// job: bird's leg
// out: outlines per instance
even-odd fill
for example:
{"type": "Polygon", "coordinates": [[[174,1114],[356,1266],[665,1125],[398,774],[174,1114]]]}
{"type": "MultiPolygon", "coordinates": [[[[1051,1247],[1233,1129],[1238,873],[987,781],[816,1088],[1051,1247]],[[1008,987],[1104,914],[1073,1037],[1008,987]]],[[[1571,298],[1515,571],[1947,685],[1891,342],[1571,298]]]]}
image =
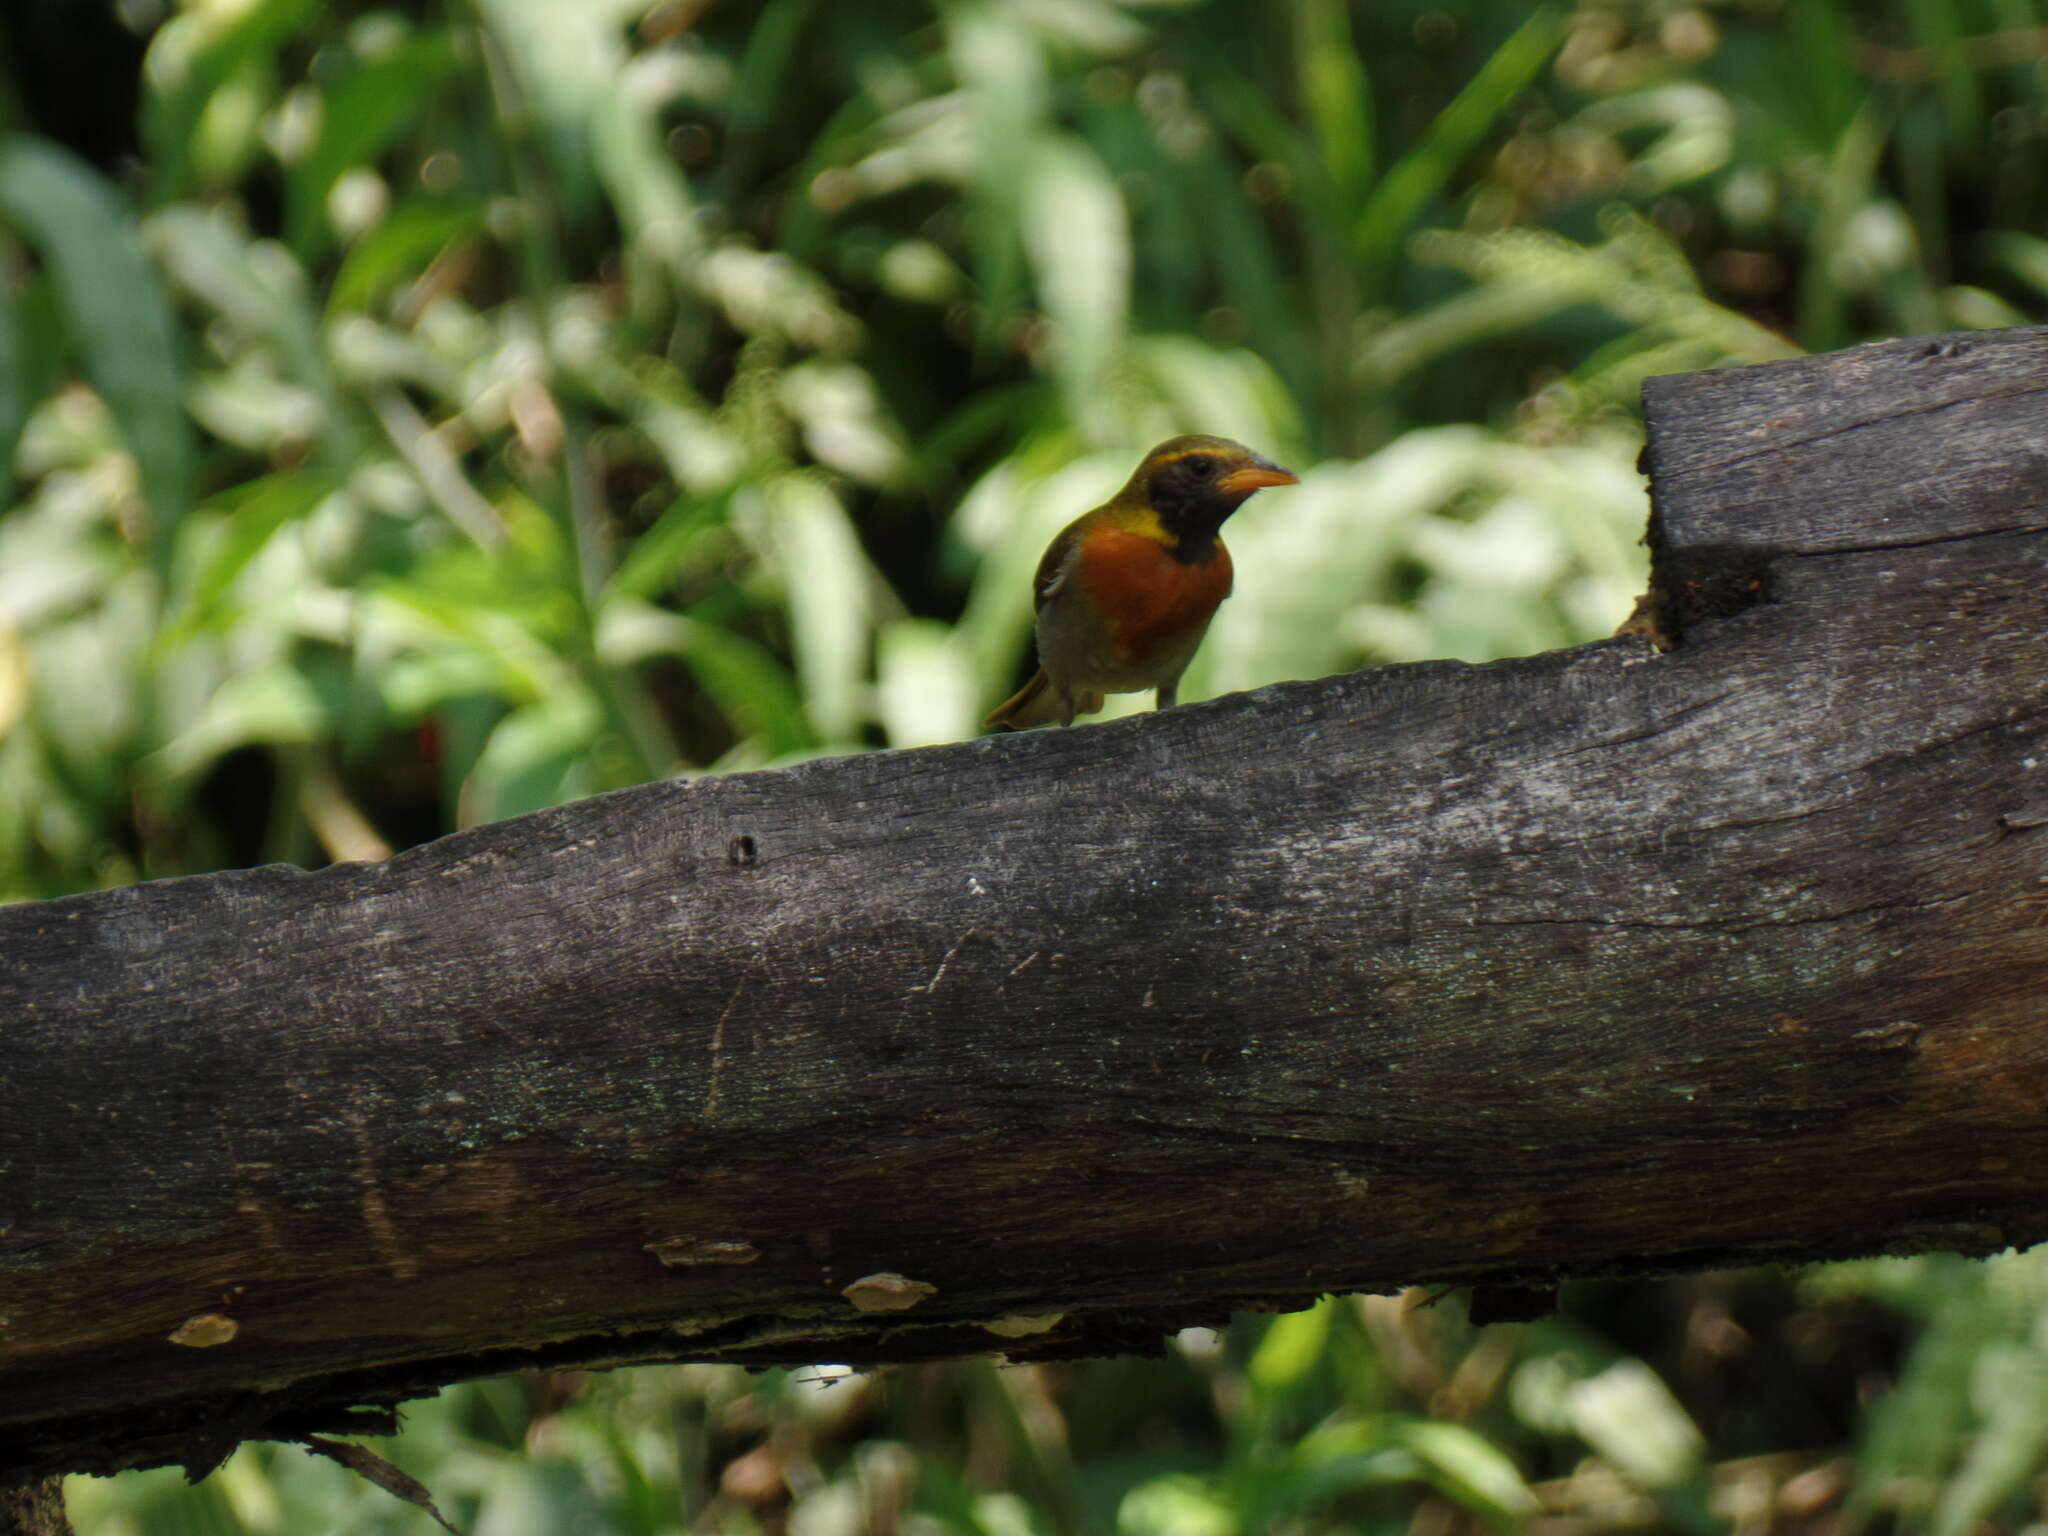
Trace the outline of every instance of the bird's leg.
{"type": "Polygon", "coordinates": [[[1063,727],[1071,725],[1075,714],[1075,701],[1071,692],[1064,687],[1055,685],[1060,722],[1063,727]]]}
{"type": "Polygon", "coordinates": [[[1159,709],[1172,708],[1177,702],[1178,678],[1163,685],[1156,690],[1155,707],[1159,709]]]}

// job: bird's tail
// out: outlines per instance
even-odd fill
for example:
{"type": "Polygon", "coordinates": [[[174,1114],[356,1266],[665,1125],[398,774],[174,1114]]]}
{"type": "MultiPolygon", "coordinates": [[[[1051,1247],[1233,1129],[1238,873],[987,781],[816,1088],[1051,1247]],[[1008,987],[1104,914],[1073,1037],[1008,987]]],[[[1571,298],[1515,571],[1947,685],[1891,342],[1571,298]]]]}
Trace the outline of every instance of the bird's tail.
{"type": "MultiPolygon", "coordinates": [[[[1046,672],[1040,667],[1020,690],[991,713],[982,724],[985,730],[1009,729],[1024,730],[1061,720],[1061,695],[1051,685],[1046,672]]],[[[1072,714],[1091,714],[1103,708],[1106,699],[1101,692],[1085,691],[1073,695],[1072,714]]]]}
{"type": "Polygon", "coordinates": [[[1022,688],[994,710],[983,722],[983,730],[1013,729],[1020,730],[1047,723],[1057,717],[1057,702],[1050,687],[1047,673],[1041,668],[1036,670],[1022,688]]]}

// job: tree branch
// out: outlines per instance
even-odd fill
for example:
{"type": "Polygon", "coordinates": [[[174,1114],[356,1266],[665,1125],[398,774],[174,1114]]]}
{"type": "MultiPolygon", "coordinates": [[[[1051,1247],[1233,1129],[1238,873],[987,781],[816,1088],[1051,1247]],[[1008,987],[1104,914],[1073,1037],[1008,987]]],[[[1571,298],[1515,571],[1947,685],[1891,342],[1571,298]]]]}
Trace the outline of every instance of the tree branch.
{"type": "Polygon", "coordinates": [[[867,1363],[994,1351],[1029,1359],[1154,1348],[1164,1330],[1333,1292],[1429,1281],[1518,1283],[1885,1250],[1987,1250],[2048,1235],[2047,792],[2048,331],[1907,342],[1649,385],[1657,595],[1675,651],[1624,640],[1480,667],[1432,662],[1277,688],[1113,723],[625,791],[467,832],[379,863],[205,875],[0,912],[0,1476],[217,1458],[243,1437],[360,1431],[349,1412],[503,1369],[664,1359],[867,1363]]]}

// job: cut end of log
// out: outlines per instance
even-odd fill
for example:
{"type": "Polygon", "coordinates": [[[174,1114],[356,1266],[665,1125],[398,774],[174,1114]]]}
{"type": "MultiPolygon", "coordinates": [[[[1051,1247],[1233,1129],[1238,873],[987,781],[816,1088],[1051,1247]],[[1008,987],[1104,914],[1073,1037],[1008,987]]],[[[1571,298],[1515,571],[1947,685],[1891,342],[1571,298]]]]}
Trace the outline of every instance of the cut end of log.
{"type": "Polygon", "coordinates": [[[1653,565],[1651,592],[1639,601],[1637,610],[1649,627],[1637,628],[1634,614],[1621,632],[1640,632],[1665,651],[1683,643],[1686,630],[1699,623],[1729,617],[1745,609],[1771,600],[1770,578],[1773,555],[1766,551],[1727,546],[1674,549],[1661,543],[1653,517],[1650,539],[1653,565]]]}

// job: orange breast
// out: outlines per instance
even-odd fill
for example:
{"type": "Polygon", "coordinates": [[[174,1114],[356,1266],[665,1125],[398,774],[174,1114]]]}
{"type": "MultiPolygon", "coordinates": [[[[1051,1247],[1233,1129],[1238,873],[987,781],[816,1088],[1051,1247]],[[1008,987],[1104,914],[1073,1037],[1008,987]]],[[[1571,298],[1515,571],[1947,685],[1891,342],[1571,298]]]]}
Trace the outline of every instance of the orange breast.
{"type": "Polygon", "coordinates": [[[1078,573],[1087,592],[1108,620],[1112,638],[1126,660],[1138,661],[1160,646],[1206,624],[1233,586],[1231,558],[1218,540],[1208,561],[1184,563],[1155,538],[1110,527],[1089,535],[1084,541],[1078,573]]]}

